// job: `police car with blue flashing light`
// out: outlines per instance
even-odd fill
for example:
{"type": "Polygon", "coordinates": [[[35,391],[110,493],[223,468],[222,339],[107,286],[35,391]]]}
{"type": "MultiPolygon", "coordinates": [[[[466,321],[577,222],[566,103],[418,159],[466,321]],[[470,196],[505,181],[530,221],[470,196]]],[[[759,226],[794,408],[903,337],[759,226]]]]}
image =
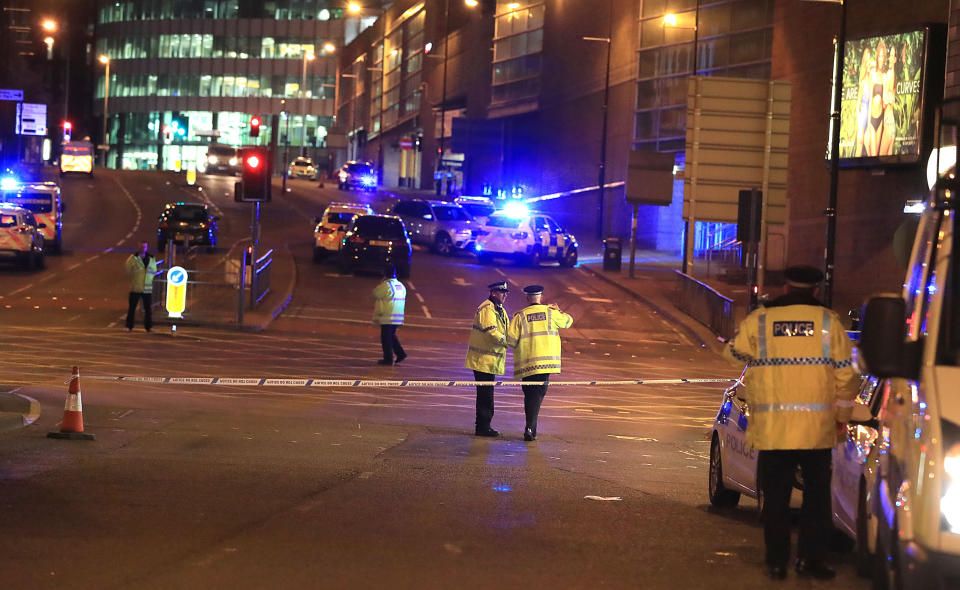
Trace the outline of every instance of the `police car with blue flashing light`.
{"type": "Polygon", "coordinates": [[[480,196],[463,196],[455,199],[454,202],[462,207],[478,222],[482,224],[496,211],[496,206],[491,198],[480,196]]]}
{"type": "Polygon", "coordinates": [[[578,244],[574,236],[563,229],[557,222],[547,215],[530,211],[520,203],[511,202],[503,209],[491,215],[478,233],[475,247],[479,262],[486,264],[498,257],[509,258],[526,262],[537,268],[542,261],[557,261],[561,266],[572,267],[576,265],[578,257],[578,244]]]}
{"type": "Polygon", "coordinates": [[[13,260],[28,269],[40,268],[44,267],[44,239],[40,231],[45,225],[38,222],[32,212],[22,207],[5,203],[0,203],[0,260],[13,260]]]}
{"type": "Polygon", "coordinates": [[[369,162],[349,161],[342,166],[338,173],[338,188],[341,190],[357,189],[364,190],[376,191],[377,185],[377,174],[373,166],[369,162]]]}

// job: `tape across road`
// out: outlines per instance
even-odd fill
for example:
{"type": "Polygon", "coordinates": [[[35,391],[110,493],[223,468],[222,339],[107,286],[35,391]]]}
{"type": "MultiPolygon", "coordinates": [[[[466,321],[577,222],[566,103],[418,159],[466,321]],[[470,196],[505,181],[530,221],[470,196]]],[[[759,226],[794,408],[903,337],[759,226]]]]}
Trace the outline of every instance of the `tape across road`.
{"type": "MultiPolygon", "coordinates": [[[[489,381],[421,380],[348,380],[297,378],[244,378],[222,377],[159,377],[137,376],[85,376],[84,379],[104,380],[119,382],[158,384],[248,386],[257,387],[388,387],[393,388],[416,387],[463,387],[486,386],[518,386],[536,384],[538,383],[512,380],[504,381],[489,381]]],[[[735,383],[739,379],[721,378],[695,378],[691,379],[608,380],[586,381],[549,381],[550,386],[576,386],[580,387],[595,386],[668,385],[715,383],[735,383]]]]}

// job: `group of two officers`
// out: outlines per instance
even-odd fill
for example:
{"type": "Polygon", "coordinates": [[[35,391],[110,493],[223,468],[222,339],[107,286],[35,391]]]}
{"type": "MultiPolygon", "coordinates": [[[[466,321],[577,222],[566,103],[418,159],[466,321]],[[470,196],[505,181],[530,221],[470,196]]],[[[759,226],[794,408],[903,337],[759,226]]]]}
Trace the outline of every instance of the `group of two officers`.
{"type": "Polygon", "coordinates": [[[523,288],[528,304],[509,321],[503,305],[510,290],[506,281],[489,284],[490,295],[477,309],[474,317],[465,364],[466,368],[473,370],[475,381],[489,383],[477,386],[475,435],[480,436],[497,437],[500,433],[491,427],[494,410],[494,377],[505,373],[507,346],[514,349],[514,377],[530,383],[522,386],[524,397],[525,425],[523,436],[525,441],[535,441],[537,434],[537,424],[540,408],[548,387],[549,375],[561,372],[561,344],[558,330],[571,327],[573,320],[571,316],[561,311],[555,303],[542,304],[543,286],[531,285],[523,288]]]}

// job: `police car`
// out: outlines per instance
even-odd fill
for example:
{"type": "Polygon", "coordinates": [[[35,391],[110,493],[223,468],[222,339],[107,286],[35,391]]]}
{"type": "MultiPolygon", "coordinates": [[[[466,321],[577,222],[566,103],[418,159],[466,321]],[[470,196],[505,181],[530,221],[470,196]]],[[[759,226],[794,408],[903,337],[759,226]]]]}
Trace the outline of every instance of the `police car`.
{"type": "Polygon", "coordinates": [[[550,217],[539,213],[530,213],[525,207],[514,205],[492,214],[487,220],[477,238],[475,247],[479,261],[485,264],[490,262],[496,257],[505,257],[527,262],[536,268],[541,262],[550,260],[559,262],[561,266],[572,267],[577,264],[578,244],[574,236],[566,231],[550,217]]]}
{"type": "Polygon", "coordinates": [[[44,239],[40,231],[45,224],[38,224],[33,213],[25,208],[4,203],[0,203],[0,260],[10,260],[16,262],[29,269],[40,268],[44,267],[44,239]]]}
{"type": "Polygon", "coordinates": [[[61,188],[54,182],[31,182],[21,183],[9,177],[0,180],[0,202],[22,207],[30,211],[34,214],[44,240],[44,251],[62,252],[62,212],[61,188]]]}
{"type": "Polygon", "coordinates": [[[348,225],[356,215],[373,214],[373,210],[369,205],[361,203],[333,202],[328,205],[321,217],[315,218],[314,241],[314,253],[313,258],[315,262],[320,262],[327,254],[338,252],[341,247],[341,241],[348,225]]]}
{"type": "MultiPolygon", "coordinates": [[[[720,407],[712,428],[709,462],[708,493],[711,504],[719,508],[728,508],[737,505],[742,495],[756,499],[762,511],[763,498],[759,488],[757,464],[758,451],[747,442],[746,435],[749,424],[749,407],[743,396],[742,388],[750,386],[745,381],[746,367],[739,381],[724,391],[720,407]]],[[[867,503],[866,491],[872,489],[872,482],[876,469],[871,466],[875,464],[876,454],[874,449],[877,436],[875,425],[868,421],[862,424],[848,424],[833,451],[833,466],[831,484],[832,508],[834,527],[857,542],[857,564],[860,571],[869,567],[871,547],[869,529],[876,530],[876,523],[871,524],[866,514],[867,503]]],[[[863,377],[855,403],[854,418],[866,418],[879,401],[878,380],[872,377],[863,377]]],[[[802,485],[798,474],[797,486],[802,485]]]]}

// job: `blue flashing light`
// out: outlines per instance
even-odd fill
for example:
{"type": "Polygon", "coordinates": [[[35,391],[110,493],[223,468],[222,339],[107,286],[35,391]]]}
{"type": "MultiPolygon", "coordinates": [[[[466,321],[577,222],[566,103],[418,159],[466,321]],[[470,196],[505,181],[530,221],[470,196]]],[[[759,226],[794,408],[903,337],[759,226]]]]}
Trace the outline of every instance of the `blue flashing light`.
{"type": "Polygon", "coordinates": [[[11,176],[0,178],[0,190],[10,191],[11,190],[16,190],[19,186],[19,182],[17,178],[11,176]]]}
{"type": "Polygon", "coordinates": [[[509,202],[504,205],[502,210],[504,214],[511,218],[518,219],[526,217],[529,215],[529,209],[525,204],[518,202],[509,202]]]}
{"type": "Polygon", "coordinates": [[[504,484],[498,484],[493,486],[493,490],[495,491],[502,492],[508,492],[512,491],[512,487],[510,485],[504,484]]]}
{"type": "Polygon", "coordinates": [[[477,243],[475,243],[474,246],[475,251],[479,252],[483,249],[481,244],[477,243]]]}

